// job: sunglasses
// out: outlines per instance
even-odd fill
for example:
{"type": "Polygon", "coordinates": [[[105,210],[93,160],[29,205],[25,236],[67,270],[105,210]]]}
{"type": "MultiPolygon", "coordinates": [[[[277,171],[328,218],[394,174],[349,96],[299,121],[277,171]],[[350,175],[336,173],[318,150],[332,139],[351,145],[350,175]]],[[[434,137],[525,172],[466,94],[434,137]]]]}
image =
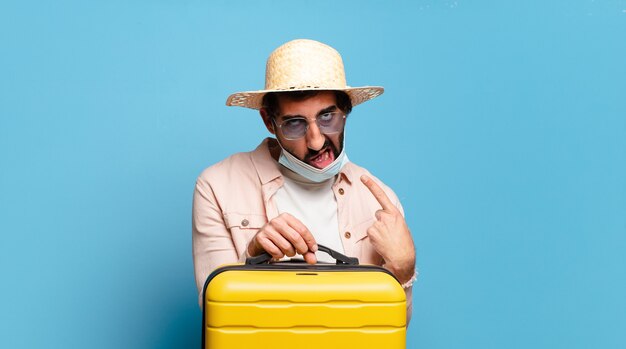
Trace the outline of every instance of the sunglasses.
{"type": "MultiPolygon", "coordinates": [[[[286,140],[295,140],[304,137],[309,127],[309,119],[302,117],[293,117],[284,120],[277,126],[286,140]]],[[[326,134],[332,134],[341,132],[345,125],[344,121],[346,117],[342,112],[335,111],[333,112],[327,112],[319,115],[315,118],[315,122],[321,133],[326,134]]],[[[272,119],[275,125],[276,125],[276,121],[272,119]]]]}

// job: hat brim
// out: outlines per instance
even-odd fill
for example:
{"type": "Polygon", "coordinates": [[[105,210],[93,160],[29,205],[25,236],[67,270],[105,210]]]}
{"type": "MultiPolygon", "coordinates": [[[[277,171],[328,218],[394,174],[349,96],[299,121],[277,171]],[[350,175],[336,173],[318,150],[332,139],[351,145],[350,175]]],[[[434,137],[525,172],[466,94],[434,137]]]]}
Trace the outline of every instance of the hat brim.
{"type": "Polygon", "coordinates": [[[317,90],[340,91],[347,93],[351,100],[352,107],[377,97],[384,93],[384,88],[379,86],[364,86],[362,87],[330,88],[313,88],[309,87],[303,88],[286,89],[276,90],[266,90],[239,92],[232,94],[227,98],[226,105],[229,106],[239,106],[258,110],[262,108],[262,99],[265,94],[271,92],[283,92],[302,91],[317,90]]]}

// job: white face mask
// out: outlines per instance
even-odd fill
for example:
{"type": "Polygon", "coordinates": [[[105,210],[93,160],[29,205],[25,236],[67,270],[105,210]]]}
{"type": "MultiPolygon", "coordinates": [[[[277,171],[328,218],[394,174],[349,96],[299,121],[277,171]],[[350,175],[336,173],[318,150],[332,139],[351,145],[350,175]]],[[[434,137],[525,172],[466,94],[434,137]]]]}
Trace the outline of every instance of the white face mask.
{"type": "Polygon", "coordinates": [[[320,183],[333,177],[339,173],[341,169],[349,160],[345,152],[345,137],[344,140],[342,150],[338,157],[329,165],[322,169],[316,168],[300,160],[287,151],[281,146],[281,153],[278,161],[282,165],[296,173],[314,182],[320,183]]]}

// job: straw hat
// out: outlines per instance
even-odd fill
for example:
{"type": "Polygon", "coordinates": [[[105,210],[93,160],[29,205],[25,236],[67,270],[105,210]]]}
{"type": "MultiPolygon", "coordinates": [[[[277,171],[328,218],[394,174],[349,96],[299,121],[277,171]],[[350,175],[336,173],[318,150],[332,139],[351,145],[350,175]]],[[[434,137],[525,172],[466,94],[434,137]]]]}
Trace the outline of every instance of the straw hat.
{"type": "Polygon", "coordinates": [[[384,91],[383,87],[377,86],[349,87],[346,83],[343,61],[339,53],[333,48],[318,41],[303,39],[299,39],[285,43],[272,52],[267,61],[265,86],[264,90],[241,92],[235,93],[229,96],[226,102],[227,106],[238,106],[256,109],[262,108],[262,97],[269,92],[301,91],[306,90],[338,90],[346,92],[349,96],[354,106],[381,95],[384,91]]]}

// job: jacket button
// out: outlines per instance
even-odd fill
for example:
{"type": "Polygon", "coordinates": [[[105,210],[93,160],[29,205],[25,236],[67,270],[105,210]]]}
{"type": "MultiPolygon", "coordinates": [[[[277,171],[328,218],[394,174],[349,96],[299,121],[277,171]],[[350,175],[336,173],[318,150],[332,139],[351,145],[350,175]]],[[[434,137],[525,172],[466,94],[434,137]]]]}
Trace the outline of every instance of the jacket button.
{"type": "Polygon", "coordinates": [[[344,193],[344,189],[343,188],[339,188],[339,190],[338,191],[340,195],[343,195],[344,193]]]}
{"type": "Polygon", "coordinates": [[[345,236],[346,239],[350,239],[351,235],[351,233],[349,232],[345,232],[344,236],[345,236]]]}
{"type": "Polygon", "coordinates": [[[245,227],[249,225],[249,221],[247,219],[243,219],[241,222],[241,224],[244,228],[245,227]]]}

